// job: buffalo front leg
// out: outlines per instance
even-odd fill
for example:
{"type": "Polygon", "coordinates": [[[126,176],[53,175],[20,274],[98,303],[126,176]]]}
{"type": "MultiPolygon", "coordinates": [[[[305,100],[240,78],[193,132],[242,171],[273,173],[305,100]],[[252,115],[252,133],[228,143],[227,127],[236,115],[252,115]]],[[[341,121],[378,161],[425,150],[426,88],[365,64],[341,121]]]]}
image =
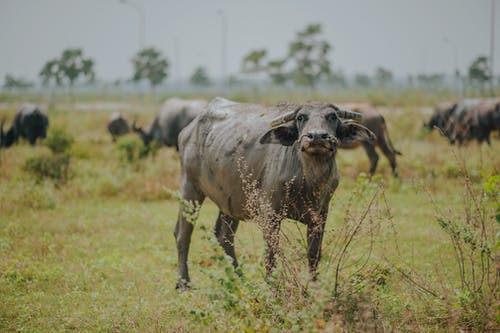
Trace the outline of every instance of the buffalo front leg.
{"type": "Polygon", "coordinates": [[[319,263],[321,256],[321,251],[323,235],[324,234],[325,218],[323,217],[312,218],[307,225],[308,254],[309,269],[312,276],[312,280],[315,281],[317,278],[317,267],[319,263]]]}
{"type": "Polygon", "coordinates": [[[238,264],[235,253],[234,246],[234,236],[239,224],[238,220],[220,212],[216,222],[215,230],[215,234],[221,247],[224,249],[225,253],[231,257],[233,261],[233,266],[236,268],[238,264]]]}
{"type": "Polygon", "coordinates": [[[195,207],[201,205],[205,197],[188,181],[181,179],[181,195],[184,202],[180,203],[177,223],[175,227],[174,236],[176,241],[178,256],[178,271],[179,277],[176,285],[176,289],[184,290],[189,288],[189,283],[190,281],[187,262],[191,236],[193,229],[193,221],[196,217],[196,212],[193,212],[186,208],[186,206],[190,206],[195,207]]]}

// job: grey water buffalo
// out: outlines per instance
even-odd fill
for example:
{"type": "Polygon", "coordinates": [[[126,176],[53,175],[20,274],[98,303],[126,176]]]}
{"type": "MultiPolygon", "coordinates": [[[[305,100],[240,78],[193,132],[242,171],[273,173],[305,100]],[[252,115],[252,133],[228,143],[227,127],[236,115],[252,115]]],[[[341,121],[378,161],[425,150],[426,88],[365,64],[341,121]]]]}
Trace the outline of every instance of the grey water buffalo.
{"type": "Polygon", "coordinates": [[[115,142],[117,137],[124,135],[130,132],[130,129],[127,121],[123,117],[120,112],[113,112],[110,117],[107,126],[108,131],[112,137],[113,142],[115,142]]]}
{"type": "Polygon", "coordinates": [[[176,98],[172,98],[165,101],[155,118],[153,123],[148,130],[145,130],[141,127],[137,127],[134,120],[132,126],[132,130],[140,135],[141,138],[146,145],[154,140],[159,146],[175,146],[178,151],[178,136],[181,130],[195,118],[203,109],[207,104],[207,102],[203,100],[184,100],[176,98]]]}
{"type": "Polygon", "coordinates": [[[475,109],[482,101],[481,99],[465,99],[458,102],[451,111],[447,123],[443,132],[448,139],[451,144],[458,142],[459,146],[463,144],[465,140],[464,133],[461,129],[463,126],[465,117],[475,109]]]}
{"type": "MultiPolygon", "coordinates": [[[[281,220],[285,218],[293,219],[307,225],[308,261],[312,278],[316,279],[322,241],[330,200],[340,180],[335,158],[339,145],[360,141],[372,141],[376,136],[367,128],[351,120],[341,118],[361,119],[360,113],[342,110],[331,103],[282,104],[271,106],[238,103],[218,98],[211,102],[202,114],[193,120],[180,134],[181,187],[180,192],[183,200],[201,205],[207,196],[220,208],[215,227],[216,236],[225,253],[232,258],[234,267],[238,265],[233,242],[239,221],[255,218],[261,227],[266,245],[266,271],[268,277],[275,266],[281,220]]],[[[181,205],[174,233],[177,245],[179,278],[176,287],[182,289],[190,287],[187,261],[193,225],[181,205]]]]}
{"type": "Polygon", "coordinates": [[[41,108],[34,104],[25,104],[19,108],[15,115],[10,127],[5,133],[3,129],[4,119],[0,125],[0,147],[6,148],[18,142],[19,138],[22,137],[28,140],[31,145],[35,145],[37,139],[46,137],[47,129],[49,125],[49,120],[47,115],[41,108]]]}
{"type": "Polygon", "coordinates": [[[463,117],[462,121],[455,126],[454,132],[454,136],[461,137],[466,142],[476,139],[480,144],[485,141],[490,145],[491,144],[490,137],[491,132],[496,130],[500,132],[500,99],[487,99],[482,101],[463,117]]]}
{"type": "Polygon", "coordinates": [[[449,119],[457,103],[449,101],[445,101],[438,104],[434,109],[434,111],[428,123],[424,123],[424,127],[427,127],[431,132],[435,128],[439,129],[443,134],[449,119]]]}
{"type": "Polygon", "coordinates": [[[339,106],[362,114],[363,118],[361,124],[373,132],[376,136],[376,140],[369,142],[358,142],[348,145],[341,144],[339,148],[355,148],[360,145],[362,145],[368,155],[370,162],[370,169],[369,171],[372,176],[375,172],[377,167],[379,156],[376,151],[375,147],[379,148],[389,161],[394,176],[398,176],[396,157],[396,155],[402,155],[402,153],[396,149],[395,149],[389,136],[386,123],[384,118],[372,105],[366,104],[343,104],[339,106]]]}

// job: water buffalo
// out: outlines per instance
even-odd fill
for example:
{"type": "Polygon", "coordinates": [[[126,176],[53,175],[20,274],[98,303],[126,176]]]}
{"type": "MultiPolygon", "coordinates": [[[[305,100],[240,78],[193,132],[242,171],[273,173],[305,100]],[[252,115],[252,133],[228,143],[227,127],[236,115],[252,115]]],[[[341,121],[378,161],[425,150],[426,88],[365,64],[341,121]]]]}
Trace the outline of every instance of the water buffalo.
{"type": "MultiPolygon", "coordinates": [[[[201,205],[207,196],[219,207],[219,214],[215,227],[216,236],[225,253],[231,257],[236,268],[237,264],[233,241],[240,220],[250,219],[258,216],[266,244],[266,270],[268,277],[275,266],[275,255],[278,250],[280,224],[282,219],[291,218],[307,225],[308,256],[309,268],[313,279],[316,279],[321,252],[321,246],[330,200],[339,182],[339,175],[335,159],[338,146],[356,141],[375,140],[375,135],[365,127],[350,120],[340,118],[362,118],[359,113],[341,110],[336,105],[323,103],[287,104],[268,106],[253,104],[241,104],[218,98],[209,104],[203,113],[190,123],[180,134],[181,187],[180,192],[183,200],[201,205]]],[[[187,260],[193,225],[181,205],[174,233],[177,242],[179,278],[176,287],[182,289],[190,287],[187,260]]]]}
{"type": "Polygon", "coordinates": [[[426,127],[431,131],[435,128],[437,128],[444,133],[445,128],[452,113],[457,103],[449,101],[444,102],[440,103],[435,107],[433,114],[430,119],[428,123],[424,123],[424,127],[426,127]]]}
{"type": "Polygon", "coordinates": [[[23,104],[16,113],[9,129],[4,133],[3,128],[4,120],[0,125],[0,146],[5,148],[9,147],[18,141],[19,137],[23,137],[27,139],[31,145],[35,145],[37,138],[45,138],[49,122],[47,114],[36,105],[32,104],[23,104]]]}
{"type": "Polygon", "coordinates": [[[181,130],[195,118],[203,109],[206,106],[207,102],[203,100],[184,100],[176,98],[172,98],[165,101],[155,118],[153,123],[148,130],[144,130],[140,127],[137,127],[134,120],[132,127],[133,131],[139,134],[141,138],[146,145],[154,139],[158,145],[175,146],[177,150],[179,149],[178,140],[178,136],[181,130]]]}
{"type": "Polygon", "coordinates": [[[500,131],[500,99],[488,99],[484,100],[464,116],[463,120],[455,127],[455,135],[464,139],[462,140],[469,141],[475,138],[480,144],[485,141],[491,146],[490,137],[491,132],[496,130],[500,131]]]}
{"type": "Polygon", "coordinates": [[[109,120],[107,126],[108,131],[112,137],[113,142],[115,142],[117,137],[120,136],[127,134],[130,131],[129,126],[127,122],[122,116],[120,112],[113,112],[111,115],[109,120]]]}
{"type": "Polygon", "coordinates": [[[463,127],[463,122],[466,115],[470,113],[482,100],[480,99],[465,99],[458,102],[453,108],[450,113],[447,123],[443,132],[448,139],[451,144],[458,142],[459,146],[463,144],[465,138],[463,136],[463,131],[459,130],[463,127]]]}
{"type": "Polygon", "coordinates": [[[376,170],[379,157],[375,149],[376,145],[380,148],[389,161],[391,166],[393,175],[397,177],[398,176],[396,159],[396,155],[402,155],[400,151],[396,150],[391,142],[384,117],[372,106],[368,104],[344,104],[340,106],[359,113],[363,114],[362,124],[376,135],[376,140],[372,142],[356,142],[350,145],[340,145],[340,148],[346,148],[348,149],[357,147],[361,144],[365,150],[370,160],[370,174],[373,175],[376,170]]]}

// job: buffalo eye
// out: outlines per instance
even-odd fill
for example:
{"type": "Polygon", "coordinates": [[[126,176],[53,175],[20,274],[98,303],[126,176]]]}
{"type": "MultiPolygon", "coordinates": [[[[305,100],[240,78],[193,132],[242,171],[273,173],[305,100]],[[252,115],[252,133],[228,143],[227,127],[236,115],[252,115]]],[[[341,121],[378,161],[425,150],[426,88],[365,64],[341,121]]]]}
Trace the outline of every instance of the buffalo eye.
{"type": "Polygon", "coordinates": [[[305,115],[301,114],[299,116],[298,114],[297,120],[298,122],[302,122],[308,119],[307,118],[305,115]]]}
{"type": "Polygon", "coordinates": [[[326,118],[326,120],[331,122],[337,120],[338,120],[338,118],[336,114],[337,113],[329,113],[331,114],[327,114],[325,118],[326,118]]]}

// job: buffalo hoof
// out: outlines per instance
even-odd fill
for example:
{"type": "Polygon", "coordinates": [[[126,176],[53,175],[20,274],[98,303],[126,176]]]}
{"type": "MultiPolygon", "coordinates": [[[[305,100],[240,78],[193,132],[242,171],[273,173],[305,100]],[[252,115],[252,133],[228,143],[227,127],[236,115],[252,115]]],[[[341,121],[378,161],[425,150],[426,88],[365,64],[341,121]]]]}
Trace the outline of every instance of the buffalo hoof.
{"type": "Polygon", "coordinates": [[[176,284],[175,289],[181,292],[183,292],[192,289],[192,288],[189,282],[187,282],[184,280],[179,280],[176,284]]]}

